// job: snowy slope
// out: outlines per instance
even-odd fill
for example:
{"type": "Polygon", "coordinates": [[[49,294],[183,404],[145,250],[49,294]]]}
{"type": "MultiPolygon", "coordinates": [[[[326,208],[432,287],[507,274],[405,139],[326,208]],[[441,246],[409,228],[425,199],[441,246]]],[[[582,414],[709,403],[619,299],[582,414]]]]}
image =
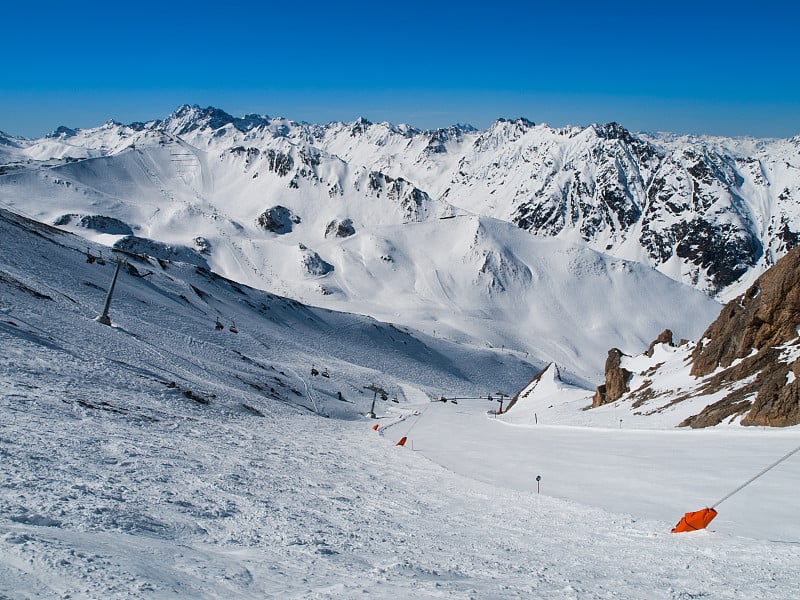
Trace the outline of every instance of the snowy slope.
{"type": "MultiPolygon", "coordinates": [[[[667,532],[684,511],[698,508],[726,492],[796,441],[795,431],[648,432],[565,426],[566,422],[528,426],[486,417],[486,400],[430,403],[432,393],[469,396],[522,387],[534,367],[500,351],[474,348],[356,316],[313,308],[226,280],[194,264],[128,255],[130,267],[121,273],[110,312],[113,328],[94,322],[113,271],[107,249],[104,265],[86,262],[86,241],[0,210],[0,596],[12,598],[267,598],[458,598],[539,597],[608,598],[788,598],[796,596],[800,532],[793,523],[800,472],[791,462],[724,506],[710,530],[677,536],[667,532]],[[371,384],[382,386],[397,402],[377,400],[379,432],[362,416],[372,401],[371,384]],[[216,317],[240,331],[214,331],[216,317]],[[543,476],[540,495],[533,488],[536,473],[543,476]],[[410,437],[406,447],[393,446],[401,434],[410,437]],[[312,365],[330,376],[311,376],[312,365]]],[[[104,248],[88,243],[94,257],[104,248]]]]}
{"type": "MultiPolygon", "coordinates": [[[[3,244],[2,282],[6,334],[64,354],[102,387],[110,385],[109,376],[119,377],[114,388],[163,391],[164,383],[175,382],[171,394],[190,389],[208,399],[220,386],[230,394],[232,379],[242,402],[256,408],[264,402],[298,403],[321,414],[358,415],[373,397],[362,386],[375,383],[403,400],[401,383],[411,381],[430,394],[445,385],[467,390],[476,385],[491,387],[510,378],[522,382],[532,364],[489,349],[472,349],[363,317],[303,306],[295,301],[243,287],[200,266],[134,254],[116,253],[128,259],[129,266],[122,270],[111,313],[114,328],[96,327],[93,319],[101,309],[114,267],[106,250],[104,265],[87,263],[86,243],[80,238],[2,210],[3,244]],[[313,366],[329,369],[329,378],[309,376],[313,366]],[[340,391],[347,402],[329,402],[340,391]],[[222,332],[214,330],[217,319],[227,326],[222,332]],[[130,365],[122,359],[129,353],[132,357],[130,365]],[[142,371],[142,363],[148,363],[147,373],[142,371]],[[228,331],[234,323],[238,333],[228,331]]],[[[103,255],[102,247],[91,244],[87,251],[94,257],[103,255]]]]}
{"type": "MultiPolygon", "coordinates": [[[[573,145],[573,135],[523,123],[499,122],[490,133],[459,127],[431,133],[387,124],[353,123],[316,126],[254,116],[236,119],[218,110],[183,107],[162,121],[124,126],[112,122],[93,130],[55,132],[51,138],[27,142],[25,152],[43,157],[56,142],[86,149],[86,160],[31,165],[0,177],[0,202],[109,246],[119,241],[125,228],[137,236],[168,244],[186,258],[188,248],[198,252],[210,268],[234,280],[318,306],[364,314],[476,346],[503,348],[541,363],[555,360],[576,378],[594,381],[602,376],[602,360],[606,347],[639,348],[667,326],[683,337],[696,338],[720,308],[717,303],[657,272],[640,253],[615,250],[619,235],[587,240],[571,229],[532,236],[513,215],[520,205],[508,195],[517,184],[505,179],[515,172],[516,183],[531,176],[527,146],[544,134],[573,145]],[[444,187],[466,151],[477,153],[483,167],[450,194],[444,187]]],[[[593,128],[577,137],[585,144],[601,139],[593,128]]]]}

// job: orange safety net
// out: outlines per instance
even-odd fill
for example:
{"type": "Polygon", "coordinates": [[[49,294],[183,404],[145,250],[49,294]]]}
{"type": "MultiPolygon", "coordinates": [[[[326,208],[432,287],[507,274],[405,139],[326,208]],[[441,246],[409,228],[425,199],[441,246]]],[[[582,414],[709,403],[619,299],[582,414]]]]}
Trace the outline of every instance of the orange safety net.
{"type": "Polygon", "coordinates": [[[407,440],[407,438],[408,437],[404,436],[397,442],[396,446],[404,446],[407,440]]]}
{"type": "Polygon", "coordinates": [[[703,529],[715,518],[718,513],[714,508],[705,508],[698,511],[688,512],[682,517],[676,526],[672,529],[672,533],[688,532],[703,529]]]}
{"type": "Polygon", "coordinates": [[[373,425],[371,429],[375,431],[377,431],[379,428],[379,423],[378,425],[377,423],[373,425]]]}

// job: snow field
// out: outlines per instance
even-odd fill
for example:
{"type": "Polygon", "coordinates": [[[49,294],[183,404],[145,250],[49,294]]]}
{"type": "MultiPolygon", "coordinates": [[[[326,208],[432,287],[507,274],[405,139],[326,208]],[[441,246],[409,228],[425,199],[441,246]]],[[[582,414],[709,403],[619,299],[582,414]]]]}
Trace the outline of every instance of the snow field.
{"type": "Polygon", "coordinates": [[[721,496],[784,450],[796,431],[639,432],[563,426],[575,414],[607,419],[608,412],[560,411],[560,422],[541,428],[487,418],[485,402],[429,403],[433,394],[464,395],[521,389],[536,369],[517,355],[463,345],[353,315],[333,313],[239,286],[186,264],[131,261],[143,278],[123,272],[111,307],[112,328],[95,323],[113,267],[85,263],[85,241],[1,212],[0,217],[0,564],[0,598],[361,598],[533,598],[789,598],[797,596],[798,535],[791,522],[796,507],[797,467],[789,461],[725,504],[709,531],[677,536],[667,533],[681,515],[721,496]],[[386,386],[399,403],[377,401],[380,434],[362,416],[373,397],[363,387],[373,382],[386,386]],[[228,326],[235,316],[240,334],[212,329],[217,316],[228,326]],[[311,365],[330,369],[330,379],[309,375],[311,365]],[[746,518],[758,508],[758,531],[746,529],[746,518]],[[535,474],[542,474],[542,495],[531,487],[535,474]],[[715,466],[695,460],[694,448],[715,466]],[[407,446],[393,446],[407,432],[407,446]],[[667,494],[684,484],[674,500],[667,494]],[[697,469],[687,478],[686,462],[697,469]]]}
{"type": "MultiPolygon", "coordinates": [[[[424,453],[393,446],[361,422],[346,422],[293,414],[209,419],[200,413],[186,419],[179,414],[144,425],[127,416],[77,410],[62,402],[29,404],[13,423],[6,420],[19,403],[4,401],[2,451],[6,473],[15,473],[2,488],[3,518],[0,525],[0,592],[11,597],[239,597],[326,598],[383,597],[480,598],[517,597],[587,598],[790,597],[796,590],[797,546],[735,537],[709,531],[679,536],[667,533],[666,523],[593,508],[460,475],[422,458],[424,453]]],[[[449,430],[447,440],[459,439],[449,430]]]]}

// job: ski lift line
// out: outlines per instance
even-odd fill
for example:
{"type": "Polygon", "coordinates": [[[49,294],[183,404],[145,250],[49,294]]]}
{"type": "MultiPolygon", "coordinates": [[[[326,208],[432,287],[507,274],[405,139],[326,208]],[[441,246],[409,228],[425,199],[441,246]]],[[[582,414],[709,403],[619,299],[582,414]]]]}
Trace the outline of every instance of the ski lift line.
{"type": "Polygon", "coordinates": [[[426,407],[420,411],[419,415],[416,415],[417,419],[412,423],[406,432],[405,436],[407,436],[414,427],[417,423],[418,424],[422,417],[425,413],[429,407],[426,407]]]}
{"type": "MultiPolygon", "coordinates": [[[[39,331],[46,335],[47,339],[59,342],[64,349],[69,349],[73,356],[87,363],[94,363],[97,359],[85,356],[86,351],[86,347],[75,343],[65,338],[54,334],[30,323],[14,314],[14,318],[31,328],[39,331]]],[[[145,373],[149,375],[152,374],[149,370],[100,354],[101,358],[140,374],[145,373]]],[[[154,352],[166,362],[170,363],[176,368],[188,373],[189,371],[175,364],[174,361],[170,361],[150,344],[141,338],[137,338],[138,341],[151,347],[149,348],[139,348],[151,353],[154,352]]],[[[189,379],[183,378],[176,373],[165,366],[161,367],[161,371],[169,373],[174,376],[176,380],[190,381],[189,379]]]]}
{"type": "Polygon", "coordinates": [[[713,504],[710,508],[713,509],[720,504],[743,489],[745,487],[768,472],[793,455],[798,452],[800,452],[800,446],[797,447],[774,462],[728,494],[713,504]]]}

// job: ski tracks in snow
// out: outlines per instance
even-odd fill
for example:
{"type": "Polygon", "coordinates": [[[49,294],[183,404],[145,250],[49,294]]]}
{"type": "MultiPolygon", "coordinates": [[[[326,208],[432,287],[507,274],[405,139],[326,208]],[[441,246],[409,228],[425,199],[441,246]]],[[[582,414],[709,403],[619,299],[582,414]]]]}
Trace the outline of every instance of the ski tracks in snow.
{"type": "Polygon", "coordinates": [[[121,415],[73,412],[67,405],[41,400],[11,422],[5,410],[0,452],[6,477],[0,492],[0,594],[35,597],[174,597],[308,598],[403,597],[472,598],[540,597],[545,598],[788,598],[798,589],[794,572],[800,558],[799,547],[731,538],[705,531],[685,536],[671,536],[660,522],[646,522],[529,493],[503,489],[451,473],[406,448],[392,446],[363,422],[344,422],[310,416],[225,417],[220,415],[165,419],[143,426],[121,415]]]}

